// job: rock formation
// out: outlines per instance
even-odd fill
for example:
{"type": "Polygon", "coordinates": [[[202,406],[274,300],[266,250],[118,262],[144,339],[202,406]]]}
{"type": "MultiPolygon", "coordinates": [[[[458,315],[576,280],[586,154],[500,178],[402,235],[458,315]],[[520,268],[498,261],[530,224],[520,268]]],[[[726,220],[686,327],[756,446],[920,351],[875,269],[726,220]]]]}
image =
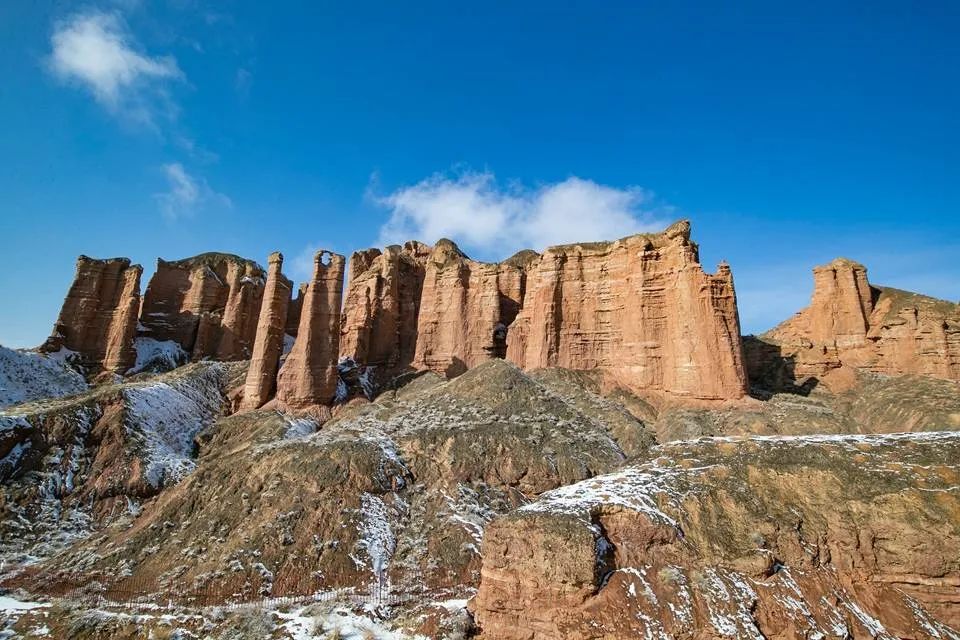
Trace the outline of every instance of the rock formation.
{"type": "Polygon", "coordinates": [[[140,278],[143,268],[139,265],[131,265],[128,258],[95,259],[82,255],[77,260],[75,276],[51,335],[40,349],[50,353],[65,348],[77,353],[81,364],[92,373],[103,371],[122,373],[132,367],[136,359],[133,341],[137,326],[137,316],[140,304],[140,278]]]}
{"type": "Polygon", "coordinates": [[[483,536],[481,586],[471,606],[483,638],[490,640],[673,638],[945,638],[960,624],[960,497],[956,493],[960,433],[943,432],[892,436],[811,436],[798,438],[684,442],[655,448],[655,461],[551,491],[533,503],[488,525],[483,536]]]}
{"type": "Polygon", "coordinates": [[[341,357],[349,358],[361,366],[372,366],[389,374],[398,373],[408,368],[413,361],[417,343],[417,328],[426,263],[431,248],[413,240],[402,247],[395,245],[386,247],[382,252],[377,249],[355,252],[350,258],[347,289],[342,316],[340,352],[341,357]]]}
{"type": "Polygon", "coordinates": [[[960,380],[960,305],[886,287],[871,286],[867,279],[867,270],[863,265],[842,258],[814,269],[814,291],[810,306],[768,332],[744,344],[752,380],[770,386],[824,382],[839,388],[850,379],[849,370],[859,369],[888,374],[911,373],[960,380]]]}
{"type": "Polygon", "coordinates": [[[316,252],[314,260],[314,272],[305,294],[296,341],[279,373],[277,384],[277,398],[279,407],[295,411],[306,410],[322,405],[328,405],[335,397],[337,386],[337,368],[340,332],[340,315],[345,261],[344,257],[324,250],[316,252]]]}
{"type": "Polygon", "coordinates": [[[470,260],[450,240],[440,240],[434,247],[426,263],[417,329],[417,340],[413,366],[420,369],[427,369],[448,377],[458,375],[472,367],[491,358],[504,356],[507,326],[512,318],[501,317],[501,308],[515,309],[522,300],[511,300],[514,305],[501,305],[501,292],[501,281],[506,292],[518,296],[521,266],[513,263],[484,263],[470,260]]]}
{"type": "Polygon", "coordinates": [[[732,276],[728,265],[721,264],[715,276],[705,273],[700,265],[697,245],[690,241],[690,224],[682,220],[660,234],[639,234],[613,242],[567,245],[548,248],[528,273],[522,307],[507,336],[507,357],[527,369],[555,366],[577,369],[602,369],[618,384],[634,391],[664,392],[676,397],[704,400],[738,399],[746,392],[746,376],[742,361],[739,322],[732,276]]]}
{"type": "Polygon", "coordinates": [[[269,255],[267,280],[260,312],[250,365],[247,375],[241,407],[245,409],[256,409],[269,400],[275,390],[276,378],[283,349],[288,307],[290,303],[292,282],[281,273],[283,258],[282,254],[278,252],[269,255]]]}
{"type": "Polygon", "coordinates": [[[307,283],[301,283],[297,289],[296,297],[291,299],[288,308],[285,332],[288,336],[296,337],[300,319],[303,302],[307,287],[307,283]]]}
{"type": "Polygon", "coordinates": [[[265,284],[265,272],[254,262],[230,254],[206,253],[191,258],[169,262],[158,258],[157,269],[145,293],[140,321],[143,335],[162,341],[174,340],[195,360],[210,358],[221,360],[249,359],[255,337],[258,317],[265,284]]]}

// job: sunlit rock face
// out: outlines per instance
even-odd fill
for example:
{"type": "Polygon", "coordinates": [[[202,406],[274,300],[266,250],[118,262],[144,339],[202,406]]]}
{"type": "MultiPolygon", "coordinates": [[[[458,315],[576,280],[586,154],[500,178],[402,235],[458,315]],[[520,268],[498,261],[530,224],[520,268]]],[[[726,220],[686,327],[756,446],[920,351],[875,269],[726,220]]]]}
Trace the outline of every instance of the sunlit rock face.
{"type": "Polygon", "coordinates": [[[690,224],[682,220],[659,234],[640,234],[612,242],[567,245],[548,248],[529,270],[523,305],[507,336],[507,357],[526,369],[555,366],[573,369],[601,369],[617,384],[634,391],[653,391],[696,400],[738,399],[746,392],[746,377],[742,361],[739,322],[732,276],[728,266],[722,264],[714,276],[704,272],[699,262],[697,245],[690,240],[690,224]]]}
{"type": "Polygon", "coordinates": [[[43,351],[54,352],[64,349],[74,352],[80,364],[90,373],[108,372],[123,373],[135,364],[136,356],[134,341],[140,304],[140,279],[143,267],[132,264],[128,258],[96,259],[81,255],[77,261],[75,275],[51,335],[42,347],[43,351]]]}
{"type": "Polygon", "coordinates": [[[868,282],[866,267],[850,260],[841,258],[814,269],[814,291],[810,305],[773,329],[744,343],[750,378],[765,386],[804,385],[824,384],[837,390],[842,390],[853,380],[852,371],[857,369],[886,374],[916,374],[960,380],[960,305],[888,287],[873,286],[868,282]]]}
{"type": "Polygon", "coordinates": [[[207,253],[175,262],[158,259],[157,270],[146,289],[140,318],[141,334],[159,341],[171,340],[179,344],[193,359],[241,360],[250,358],[266,281],[266,272],[255,262],[229,254],[207,253]]]}

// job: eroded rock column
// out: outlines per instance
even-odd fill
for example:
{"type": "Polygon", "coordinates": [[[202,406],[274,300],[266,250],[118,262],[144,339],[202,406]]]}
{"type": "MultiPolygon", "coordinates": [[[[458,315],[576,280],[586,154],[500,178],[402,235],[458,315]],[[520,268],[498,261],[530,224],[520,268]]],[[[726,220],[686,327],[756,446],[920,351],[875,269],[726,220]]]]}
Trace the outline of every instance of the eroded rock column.
{"type": "Polygon", "coordinates": [[[277,251],[268,257],[268,271],[263,300],[259,316],[250,367],[247,374],[241,408],[249,410],[256,409],[269,400],[275,389],[278,370],[283,348],[285,328],[292,287],[291,281],[282,274],[283,255],[277,251]]]}
{"type": "Polygon", "coordinates": [[[279,407],[284,410],[299,411],[329,404],[335,397],[337,385],[337,364],[339,351],[340,319],[345,258],[322,249],[315,255],[313,275],[305,294],[296,341],[279,373],[277,385],[277,398],[279,407]]]}
{"type": "Polygon", "coordinates": [[[143,267],[131,264],[128,258],[96,259],[81,255],[77,261],[75,276],[51,335],[40,349],[51,352],[64,348],[77,352],[81,363],[92,373],[103,371],[123,373],[135,363],[136,355],[133,344],[140,302],[140,279],[143,267]]]}

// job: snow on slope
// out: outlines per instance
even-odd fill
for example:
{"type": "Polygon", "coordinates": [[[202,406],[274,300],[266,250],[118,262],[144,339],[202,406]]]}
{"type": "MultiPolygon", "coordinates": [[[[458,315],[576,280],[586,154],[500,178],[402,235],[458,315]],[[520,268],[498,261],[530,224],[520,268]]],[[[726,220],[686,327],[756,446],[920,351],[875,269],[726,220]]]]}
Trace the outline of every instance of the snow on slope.
{"type": "Polygon", "coordinates": [[[46,398],[60,397],[80,393],[87,389],[87,384],[81,375],[64,365],[61,359],[46,356],[36,352],[10,349],[0,346],[0,407],[46,398]]]}
{"type": "Polygon", "coordinates": [[[173,380],[128,387],[124,392],[127,408],[127,429],[132,441],[138,444],[147,463],[144,474],[148,482],[155,488],[176,483],[196,467],[192,457],[195,436],[219,415],[224,401],[221,391],[227,374],[225,367],[218,363],[207,365],[202,371],[173,380]]]}
{"type": "Polygon", "coordinates": [[[161,372],[172,370],[188,362],[189,356],[178,343],[172,340],[160,341],[147,337],[139,337],[135,339],[136,361],[134,365],[126,374],[129,375],[145,371],[161,372]]]}

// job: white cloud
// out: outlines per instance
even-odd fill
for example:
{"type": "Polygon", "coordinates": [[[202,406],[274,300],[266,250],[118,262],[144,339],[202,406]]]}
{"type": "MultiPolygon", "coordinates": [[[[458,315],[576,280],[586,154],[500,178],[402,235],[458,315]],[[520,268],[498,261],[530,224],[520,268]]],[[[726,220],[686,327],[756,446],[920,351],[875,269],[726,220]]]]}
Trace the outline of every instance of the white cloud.
{"type": "Polygon", "coordinates": [[[155,114],[161,110],[173,115],[176,109],[167,92],[168,82],[183,79],[183,74],[173,56],[150,56],[144,53],[118,13],[95,11],[76,14],[57,24],[51,39],[50,69],[55,76],[63,81],[77,84],[89,90],[97,101],[109,111],[146,124],[152,124],[155,114]]]}
{"type": "Polygon", "coordinates": [[[536,188],[501,188],[491,172],[461,174],[453,177],[437,174],[411,186],[401,188],[386,196],[374,198],[377,203],[390,209],[391,215],[380,231],[380,241],[386,245],[416,238],[431,244],[443,236],[456,241],[469,252],[474,251],[484,258],[504,257],[511,251],[527,247],[539,250],[551,245],[580,241],[609,240],[644,231],[656,230],[665,226],[660,214],[667,213],[666,207],[653,207],[651,194],[637,187],[621,189],[574,177],[536,188]]]}
{"type": "Polygon", "coordinates": [[[154,195],[159,203],[160,209],[164,216],[172,220],[192,214],[210,205],[217,205],[228,208],[232,206],[230,199],[225,195],[217,192],[210,188],[204,178],[191,176],[179,162],[163,165],[162,170],[168,182],[168,191],[154,195]]]}

